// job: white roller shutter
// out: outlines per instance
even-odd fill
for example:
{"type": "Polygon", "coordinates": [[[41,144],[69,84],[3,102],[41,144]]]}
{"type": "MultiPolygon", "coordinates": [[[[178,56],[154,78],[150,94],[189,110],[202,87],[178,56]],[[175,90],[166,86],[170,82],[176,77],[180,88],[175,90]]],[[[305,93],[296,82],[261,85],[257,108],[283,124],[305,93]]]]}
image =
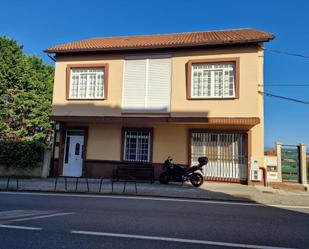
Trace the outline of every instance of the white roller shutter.
{"type": "Polygon", "coordinates": [[[171,78],[171,58],[154,56],[152,57],[136,57],[126,58],[125,65],[123,96],[123,111],[130,112],[170,112],[171,78]]]}
{"type": "Polygon", "coordinates": [[[123,90],[123,111],[140,111],[144,110],[145,106],[145,96],[146,68],[147,60],[143,59],[137,60],[130,59],[125,61],[124,81],[123,90]]]}
{"type": "Polygon", "coordinates": [[[150,59],[148,65],[148,88],[147,109],[155,111],[164,112],[168,112],[170,104],[171,72],[171,58],[159,58],[157,59],[150,59]]]}

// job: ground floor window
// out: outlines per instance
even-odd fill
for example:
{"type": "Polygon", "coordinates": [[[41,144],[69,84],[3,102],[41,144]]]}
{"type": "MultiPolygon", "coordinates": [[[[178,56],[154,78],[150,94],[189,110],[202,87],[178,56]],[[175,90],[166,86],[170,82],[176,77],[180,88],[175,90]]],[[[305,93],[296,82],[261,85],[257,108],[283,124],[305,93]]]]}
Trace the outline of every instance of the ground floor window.
{"type": "Polygon", "coordinates": [[[204,172],[207,177],[230,179],[234,179],[243,180],[247,179],[247,155],[246,134],[238,133],[235,134],[231,133],[222,133],[200,132],[192,132],[191,139],[191,164],[197,164],[198,157],[203,156],[208,156],[209,162],[205,167],[204,172]]]}
{"type": "Polygon", "coordinates": [[[150,129],[124,129],[124,135],[123,160],[127,161],[142,162],[150,162],[151,148],[151,135],[152,133],[150,129]]]}

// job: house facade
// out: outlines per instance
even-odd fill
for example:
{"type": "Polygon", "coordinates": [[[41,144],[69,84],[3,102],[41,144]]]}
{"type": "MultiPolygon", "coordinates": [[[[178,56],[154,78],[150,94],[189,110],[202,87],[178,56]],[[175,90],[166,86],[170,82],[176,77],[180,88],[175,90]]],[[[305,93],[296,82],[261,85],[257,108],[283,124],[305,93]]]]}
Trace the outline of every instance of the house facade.
{"type": "Polygon", "coordinates": [[[173,157],[175,162],[186,165],[195,164],[199,156],[209,156],[209,163],[204,170],[205,178],[211,180],[242,182],[249,182],[250,158],[257,158],[263,167],[264,131],[263,96],[257,92],[263,90],[263,64],[264,58],[263,43],[274,39],[273,34],[250,29],[156,35],[96,38],[55,46],[44,51],[55,58],[55,75],[53,97],[53,110],[51,119],[55,121],[55,145],[52,175],[99,177],[111,177],[113,170],[120,165],[153,165],[156,177],[162,170],[162,164],[168,156],[173,157]]]}

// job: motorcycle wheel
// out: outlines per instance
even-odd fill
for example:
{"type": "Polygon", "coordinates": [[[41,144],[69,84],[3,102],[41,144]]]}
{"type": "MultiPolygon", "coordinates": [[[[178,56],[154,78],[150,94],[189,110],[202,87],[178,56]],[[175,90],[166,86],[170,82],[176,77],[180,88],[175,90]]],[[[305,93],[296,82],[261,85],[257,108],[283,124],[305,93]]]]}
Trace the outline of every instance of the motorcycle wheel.
{"type": "Polygon", "coordinates": [[[159,179],[160,183],[163,184],[167,184],[170,180],[170,174],[169,176],[168,172],[164,172],[160,174],[159,179]]]}
{"type": "Polygon", "coordinates": [[[204,180],[202,175],[199,173],[193,173],[190,178],[190,180],[191,184],[195,187],[198,187],[202,185],[204,180]]]}

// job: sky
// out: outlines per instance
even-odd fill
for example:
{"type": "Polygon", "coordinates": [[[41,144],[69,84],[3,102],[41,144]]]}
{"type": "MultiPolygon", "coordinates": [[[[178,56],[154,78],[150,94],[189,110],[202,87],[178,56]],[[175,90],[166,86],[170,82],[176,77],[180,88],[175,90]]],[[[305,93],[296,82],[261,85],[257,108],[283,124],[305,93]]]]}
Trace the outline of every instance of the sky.
{"type": "MultiPolygon", "coordinates": [[[[104,37],[124,35],[135,35],[215,30],[226,29],[253,28],[273,33],[277,36],[274,41],[265,44],[265,48],[300,54],[309,56],[309,1],[261,0],[257,1],[249,0],[222,0],[218,1],[196,0],[185,1],[159,0],[131,0],[95,1],[91,0],[83,1],[78,0],[28,1],[7,0],[1,2],[0,29],[0,35],[5,35],[16,40],[23,45],[25,53],[29,55],[36,55],[42,58],[45,63],[54,64],[42,50],[54,45],[94,37],[104,37]]],[[[275,141],[280,141],[286,144],[294,144],[305,143],[309,146],[309,105],[296,103],[269,97],[265,97],[265,147],[273,146],[275,141]]],[[[309,58],[296,57],[265,51],[264,78],[265,84],[309,84],[309,58]]],[[[289,87],[267,86],[263,91],[284,96],[309,101],[309,86],[303,87],[289,87]]]]}

